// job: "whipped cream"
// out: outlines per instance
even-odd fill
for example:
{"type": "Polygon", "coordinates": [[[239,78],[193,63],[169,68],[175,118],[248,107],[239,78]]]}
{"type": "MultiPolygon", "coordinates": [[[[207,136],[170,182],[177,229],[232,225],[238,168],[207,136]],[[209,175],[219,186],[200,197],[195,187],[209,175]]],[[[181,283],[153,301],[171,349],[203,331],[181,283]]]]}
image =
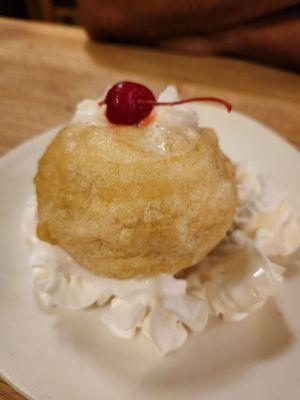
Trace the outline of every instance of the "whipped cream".
{"type": "Polygon", "coordinates": [[[255,171],[251,168],[240,165],[236,167],[238,198],[238,208],[234,219],[232,228],[235,239],[239,241],[245,241],[247,238],[252,240],[256,247],[269,257],[276,256],[286,256],[296,251],[300,244],[300,226],[298,216],[295,209],[284,197],[274,204],[270,205],[265,204],[262,200],[262,186],[255,171]]]}
{"type": "Polygon", "coordinates": [[[235,321],[243,319],[251,312],[257,309],[263,305],[267,298],[273,294],[283,279],[284,268],[272,262],[251,242],[248,241],[241,246],[225,243],[219,246],[197,266],[196,270],[188,278],[190,287],[199,292],[202,298],[205,299],[209,307],[210,314],[216,316],[222,316],[224,320],[231,321],[235,321]]]}
{"type": "Polygon", "coordinates": [[[54,306],[72,309],[84,309],[96,304],[99,308],[99,318],[117,336],[130,339],[141,333],[152,341],[160,354],[164,355],[182,346],[188,336],[188,331],[199,332],[205,328],[210,315],[232,321],[240,320],[263,305],[267,298],[273,294],[283,279],[284,268],[270,260],[269,256],[290,254],[300,245],[299,223],[293,208],[285,199],[270,207],[266,207],[261,200],[262,187],[255,171],[243,166],[237,166],[238,192],[238,209],[231,229],[223,241],[202,261],[185,273],[184,277],[180,278],[167,274],[162,274],[152,278],[142,279],[119,280],[96,276],[78,265],[68,254],[58,247],[41,241],[36,237],[37,207],[35,195],[29,199],[25,208],[24,229],[29,248],[29,264],[32,269],[34,290],[43,303],[49,307],[54,306]]]}
{"type": "MultiPolygon", "coordinates": [[[[181,104],[183,105],[156,107],[153,112],[153,121],[148,124],[145,130],[145,134],[140,143],[135,143],[148,152],[153,152],[164,157],[177,156],[192,150],[196,143],[199,134],[198,115],[189,105],[181,104]]],[[[111,126],[105,115],[106,105],[99,107],[98,103],[101,99],[93,100],[86,99],[77,105],[75,114],[72,120],[72,124],[90,124],[98,126],[111,126]]],[[[165,90],[158,97],[158,102],[170,102],[179,100],[177,89],[173,86],[167,86],[165,90]]]]}

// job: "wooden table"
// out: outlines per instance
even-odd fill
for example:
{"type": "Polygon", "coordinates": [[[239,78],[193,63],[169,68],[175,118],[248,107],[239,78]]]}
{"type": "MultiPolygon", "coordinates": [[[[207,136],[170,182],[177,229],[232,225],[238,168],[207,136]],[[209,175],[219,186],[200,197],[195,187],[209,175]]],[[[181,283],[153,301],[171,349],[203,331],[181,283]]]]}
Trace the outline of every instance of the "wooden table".
{"type": "MultiPolygon", "coordinates": [[[[5,19],[0,19],[0,155],[16,145],[48,128],[67,120],[72,114],[75,104],[82,98],[96,98],[111,83],[125,79],[143,82],[158,92],[168,83],[175,83],[184,96],[209,95],[222,97],[233,103],[235,109],[248,114],[269,126],[287,138],[291,142],[300,147],[300,76],[294,74],[260,66],[247,62],[218,57],[191,57],[164,53],[148,49],[91,43],[82,29],[5,19]]],[[[0,399],[19,400],[24,399],[0,379],[0,399]]]]}

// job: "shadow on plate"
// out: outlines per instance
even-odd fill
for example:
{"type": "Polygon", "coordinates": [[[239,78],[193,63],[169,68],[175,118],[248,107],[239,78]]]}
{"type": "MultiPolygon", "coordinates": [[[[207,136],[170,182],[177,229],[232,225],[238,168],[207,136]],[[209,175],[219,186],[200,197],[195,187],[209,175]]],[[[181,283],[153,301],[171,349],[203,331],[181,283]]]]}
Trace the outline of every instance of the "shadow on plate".
{"type": "Polygon", "coordinates": [[[157,399],[163,397],[167,399],[185,399],[192,398],[197,394],[213,391],[217,387],[224,387],[240,378],[251,368],[255,368],[255,363],[262,362],[278,357],[287,350],[293,341],[293,336],[275,302],[271,299],[264,307],[242,322],[224,322],[218,319],[212,319],[204,332],[197,334],[191,334],[182,349],[162,359],[155,354],[152,345],[142,337],[132,341],[123,340],[115,337],[98,320],[99,310],[92,309],[82,312],[58,311],[58,317],[56,327],[61,340],[65,341],[66,345],[75,347],[77,352],[81,353],[84,358],[88,357],[95,367],[108,379],[112,377],[120,381],[120,385],[124,384],[124,399],[126,391],[129,398],[157,399]]]}
{"type": "Polygon", "coordinates": [[[278,357],[287,350],[293,341],[293,336],[275,302],[271,299],[261,310],[249,316],[246,320],[239,322],[224,322],[219,319],[212,319],[207,328],[202,334],[192,336],[185,346],[182,352],[175,353],[173,357],[164,359],[159,365],[146,376],[140,390],[145,390],[145,387],[155,388],[155,392],[160,393],[168,387],[178,394],[182,391],[182,396],[188,391],[190,396],[210,391],[220,386],[224,387],[243,376],[250,368],[254,368],[256,362],[263,362],[278,357]]]}

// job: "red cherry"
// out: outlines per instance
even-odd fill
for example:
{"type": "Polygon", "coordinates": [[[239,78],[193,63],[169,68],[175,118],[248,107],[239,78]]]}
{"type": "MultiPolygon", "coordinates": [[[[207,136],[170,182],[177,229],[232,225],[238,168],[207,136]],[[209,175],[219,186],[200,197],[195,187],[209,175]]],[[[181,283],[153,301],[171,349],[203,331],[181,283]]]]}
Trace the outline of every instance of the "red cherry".
{"type": "Polygon", "coordinates": [[[126,82],[120,82],[114,85],[108,92],[105,98],[104,102],[106,105],[106,115],[109,121],[115,124],[128,125],[134,125],[140,122],[151,113],[155,103],[155,97],[149,89],[143,85],[137,83],[125,81],[126,82]]]}
{"type": "Polygon", "coordinates": [[[229,113],[232,109],[232,105],[221,99],[213,97],[199,97],[177,101],[171,102],[157,102],[152,92],[145,86],[134,82],[124,81],[116,84],[109,90],[104,100],[99,102],[100,107],[106,103],[106,115],[109,121],[114,124],[125,125],[134,125],[139,123],[149,115],[155,106],[162,106],[166,105],[171,106],[198,101],[213,102],[221,104],[226,107],[226,108],[229,113]]]}

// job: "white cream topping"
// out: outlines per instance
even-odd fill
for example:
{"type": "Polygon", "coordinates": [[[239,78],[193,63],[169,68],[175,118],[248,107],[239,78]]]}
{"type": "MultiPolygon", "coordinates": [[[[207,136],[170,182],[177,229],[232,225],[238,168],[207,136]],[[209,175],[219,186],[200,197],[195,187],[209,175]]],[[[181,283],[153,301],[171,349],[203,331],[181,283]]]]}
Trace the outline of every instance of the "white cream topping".
{"type": "Polygon", "coordinates": [[[107,120],[105,116],[105,107],[100,107],[98,103],[99,103],[100,99],[96,100],[86,99],[77,104],[75,114],[72,120],[73,123],[83,123],[96,125],[105,126],[108,124],[107,120]]]}
{"type": "Polygon", "coordinates": [[[299,220],[295,208],[285,199],[281,199],[276,203],[272,205],[265,205],[261,199],[262,189],[256,173],[252,170],[243,166],[238,166],[236,170],[238,186],[238,198],[239,204],[233,225],[234,235],[236,239],[245,240],[245,238],[251,239],[258,248],[268,256],[285,256],[294,252],[300,245],[300,229],[299,220]]]}
{"type": "MultiPolygon", "coordinates": [[[[277,255],[287,255],[293,253],[300,244],[300,225],[294,209],[284,198],[272,206],[266,206],[262,200],[262,185],[253,169],[239,165],[236,169],[238,194],[238,208],[231,229],[220,245],[215,248],[213,252],[181,278],[166,274],[147,279],[116,280],[97,276],[77,264],[68,254],[58,247],[41,241],[36,237],[37,207],[35,195],[28,201],[25,208],[24,229],[29,249],[29,264],[33,272],[34,291],[47,307],[55,306],[71,309],[83,309],[95,305],[99,305],[99,318],[115,335],[129,339],[141,333],[151,340],[160,353],[164,355],[182,346],[188,335],[188,330],[199,332],[205,328],[209,316],[220,316],[227,320],[240,320],[261,306],[269,296],[273,294],[282,280],[284,269],[268,258],[277,255]]],[[[169,107],[156,107],[156,119],[149,127],[142,144],[145,150],[168,156],[169,131],[171,127],[173,139],[175,130],[184,128],[185,150],[193,143],[195,132],[199,135],[197,114],[185,105],[169,107]]],[[[100,108],[95,100],[85,100],[78,104],[72,123],[88,123],[106,127],[108,122],[105,116],[105,107],[100,108]]],[[[178,101],[178,95],[175,87],[169,85],[157,100],[162,101],[178,101]]]]}
{"type": "Polygon", "coordinates": [[[193,287],[201,293],[201,297],[205,299],[210,309],[210,314],[217,316],[221,316],[226,320],[239,320],[243,319],[251,312],[263,305],[267,298],[274,293],[278,285],[283,279],[284,268],[272,262],[251,242],[247,241],[241,246],[231,243],[232,244],[225,243],[217,247],[212,254],[207,257],[197,266],[195,271],[188,277],[189,285],[193,287]]]}

